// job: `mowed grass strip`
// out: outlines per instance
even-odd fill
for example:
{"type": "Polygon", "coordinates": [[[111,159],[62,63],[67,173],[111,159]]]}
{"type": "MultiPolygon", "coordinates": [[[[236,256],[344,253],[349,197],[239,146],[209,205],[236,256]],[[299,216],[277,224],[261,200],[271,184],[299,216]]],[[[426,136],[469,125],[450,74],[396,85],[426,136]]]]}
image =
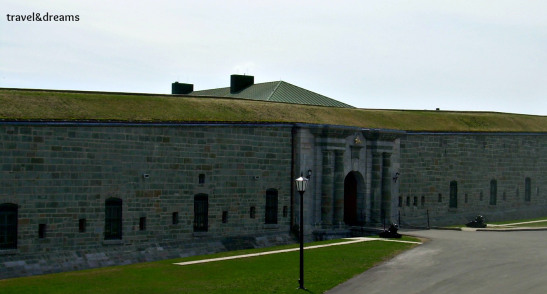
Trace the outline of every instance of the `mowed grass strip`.
{"type": "MultiPolygon", "coordinates": [[[[0,280],[0,293],[7,293],[304,293],[297,289],[299,274],[299,251],[293,252],[183,266],[174,265],[173,263],[206,258],[205,256],[105,268],[40,276],[0,280]]],[[[305,250],[305,285],[309,293],[321,293],[341,283],[404,250],[412,248],[414,244],[377,241],[364,242],[309,250],[305,250]]],[[[245,251],[251,254],[255,250],[245,251]]],[[[215,254],[215,258],[223,254],[215,254]]]]}
{"type": "Polygon", "coordinates": [[[526,219],[514,220],[498,222],[490,222],[492,223],[487,222],[490,224],[500,225],[520,223],[526,222],[537,221],[543,221],[547,222],[547,217],[540,217],[538,218],[526,219]]]}
{"type": "Polygon", "coordinates": [[[500,226],[511,227],[531,227],[535,228],[540,227],[547,227],[547,217],[543,217],[539,218],[527,219],[508,221],[500,222],[494,222],[490,224],[492,224],[500,226]]]}
{"type": "MultiPolygon", "coordinates": [[[[541,218],[526,219],[514,220],[495,222],[489,222],[488,219],[486,221],[487,225],[496,225],[494,226],[500,228],[523,227],[547,227],[547,217],[539,217],[541,218]]],[[[464,224],[457,225],[447,226],[447,228],[464,228],[468,227],[464,224]]],[[[492,228],[494,227],[489,227],[492,228]]]]}
{"type": "Polygon", "coordinates": [[[519,224],[514,224],[510,226],[517,227],[535,227],[533,228],[542,227],[547,227],[547,219],[546,221],[538,222],[529,223],[519,224]]]}

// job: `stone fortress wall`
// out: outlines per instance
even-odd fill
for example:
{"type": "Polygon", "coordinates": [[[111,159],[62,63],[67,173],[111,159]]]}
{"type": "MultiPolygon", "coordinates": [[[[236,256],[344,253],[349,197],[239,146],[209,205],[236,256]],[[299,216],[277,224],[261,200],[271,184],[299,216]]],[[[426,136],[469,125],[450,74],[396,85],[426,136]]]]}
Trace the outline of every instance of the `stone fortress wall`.
{"type": "Polygon", "coordinates": [[[18,207],[17,241],[16,248],[0,249],[0,277],[43,273],[198,254],[226,250],[243,241],[243,246],[293,242],[288,233],[290,220],[288,213],[290,201],[291,128],[285,125],[181,125],[79,124],[0,124],[0,204],[14,204],[18,207]],[[105,239],[105,202],[109,199],[119,199],[122,207],[121,238],[105,239]],[[208,208],[206,230],[194,230],[194,199],[196,195],[207,196],[208,208]],[[266,191],[277,193],[277,214],[273,223],[265,224],[266,191]],[[240,236],[259,236],[263,239],[248,237],[234,238],[240,236]]]}
{"type": "Polygon", "coordinates": [[[307,240],[328,236],[342,236],[355,227],[374,226],[401,220],[403,227],[426,227],[428,213],[431,226],[465,223],[480,213],[490,220],[512,219],[546,215],[547,199],[545,182],[547,166],[547,133],[422,133],[328,125],[212,123],[208,124],[172,123],[0,122],[0,214],[7,217],[17,211],[17,240],[15,246],[0,235],[0,242],[9,248],[0,248],[0,278],[47,273],[194,255],[236,249],[295,242],[292,231],[299,226],[299,196],[293,188],[293,178],[310,173],[310,184],[304,198],[304,226],[307,240]],[[121,231],[107,226],[107,210],[120,205],[121,231]]]}
{"type": "Polygon", "coordinates": [[[490,221],[538,217],[547,215],[547,202],[545,181],[547,166],[547,135],[543,133],[470,133],[408,132],[389,130],[363,129],[339,126],[309,125],[300,129],[297,137],[296,170],[313,170],[312,180],[305,199],[307,231],[339,236],[353,226],[370,226],[397,223],[406,228],[422,228],[467,223],[480,214],[490,221]]]}
{"type": "Polygon", "coordinates": [[[471,220],[477,215],[483,215],[489,221],[529,218],[547,215],[546,177],[547,173],[547,138],[546,134],[490,133],[408,133],[400,141],[400,157],[399,196],[396,200],[403,224],[426,227],[428,212],[430,219],[430,226],[438,226],[450,224],[462,224],[471,220]]]}

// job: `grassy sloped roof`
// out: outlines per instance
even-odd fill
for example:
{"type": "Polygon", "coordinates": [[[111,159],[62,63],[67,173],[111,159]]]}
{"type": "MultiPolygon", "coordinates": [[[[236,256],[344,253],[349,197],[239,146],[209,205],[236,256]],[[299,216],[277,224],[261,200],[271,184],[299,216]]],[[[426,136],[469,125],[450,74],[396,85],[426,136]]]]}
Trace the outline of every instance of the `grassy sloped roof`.
{"type": "Polygon", "coordinates": [[[483,112],[431,111],[405,110],[378,110],[339,108],[221,98],[209,98],[185,96],[89,92],[38,90],[0,89],[0,120],[66,120],[70,121],[87,120],[107,121],[182,122],[300,122],[305,123],[343,125],[367,128],[380,128],[412,131],[483,132],[547,132],[547,116],[541,116],[501,113],[483,112]]]}

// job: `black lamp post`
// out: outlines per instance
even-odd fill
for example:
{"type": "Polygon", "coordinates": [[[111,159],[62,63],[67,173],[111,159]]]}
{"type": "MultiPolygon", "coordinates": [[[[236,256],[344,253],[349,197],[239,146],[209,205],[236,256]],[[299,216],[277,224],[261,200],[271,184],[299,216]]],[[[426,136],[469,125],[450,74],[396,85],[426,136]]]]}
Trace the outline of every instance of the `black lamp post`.
{"type": "Polygon", "coordinates": [[[303,232],[304,228],[303,207],[303,195],[307,187],[308,179],[301,176],[297,179],[295,181],[296,186],[297,190],[300,194],[300,230],[299,234],[300,244],[300,272],[299,289],[304,289],[304,257],[303,240],[304,236],[303,232]]]}

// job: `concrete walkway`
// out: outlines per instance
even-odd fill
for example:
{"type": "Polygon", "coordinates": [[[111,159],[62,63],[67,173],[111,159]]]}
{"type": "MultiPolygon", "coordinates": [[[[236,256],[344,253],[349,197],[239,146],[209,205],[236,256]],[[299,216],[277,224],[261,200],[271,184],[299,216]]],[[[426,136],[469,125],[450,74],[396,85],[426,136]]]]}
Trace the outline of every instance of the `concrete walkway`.
{"type": "MultiPolygon", "coordinates": [[[[275,254],[295,251],[299,251],[301,249],[298,247],[296,248],[284,249],[282,250],[268,251],[250,254],[240,255],[200,260],[190,261],[186,262],[174,263],[176,265],[188,265],[204,263],[226,260],[236,259],[275,254]]],[[[345,245],[355,243],[373,241],[395,242],[417,244],[422,244],[419,242],[405,241],[394,239],[373,238],[359,237],[356,238],[345,238],[346,241],[321,245],[317,245],[304,247],[304,250],[308,250],[327,247],[345,245]]]]}

